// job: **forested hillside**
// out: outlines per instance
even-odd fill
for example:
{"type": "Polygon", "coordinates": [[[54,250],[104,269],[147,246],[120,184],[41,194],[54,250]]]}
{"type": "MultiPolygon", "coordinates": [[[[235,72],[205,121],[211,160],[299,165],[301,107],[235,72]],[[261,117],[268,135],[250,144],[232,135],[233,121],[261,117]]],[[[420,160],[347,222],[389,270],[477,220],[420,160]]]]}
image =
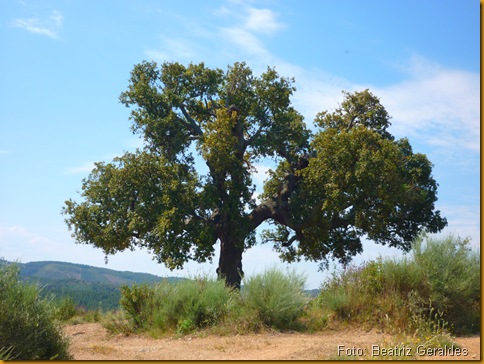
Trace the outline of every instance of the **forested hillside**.
{"type": "MultiPolygon", "coordinates": [[[[144,283],[155,283],[165,279],[171,282],[175,282],[184,278],[170,277],[163,278],[152,274],[123,271],[118,271],[79,264],[63,262],[41,261],[40,262],[16,263],[20,268],[20,278],[38,283],[42,287],[41,296],[53,295],[59,299],[66,297],[71,297],[76,305],[84,308],[90,310],[96,309],[109,310],[117,308],[119,304],[121,286],[144,283]]],[[[0,260],[0,265],[12,264],[4,260],[0,260]]]]}

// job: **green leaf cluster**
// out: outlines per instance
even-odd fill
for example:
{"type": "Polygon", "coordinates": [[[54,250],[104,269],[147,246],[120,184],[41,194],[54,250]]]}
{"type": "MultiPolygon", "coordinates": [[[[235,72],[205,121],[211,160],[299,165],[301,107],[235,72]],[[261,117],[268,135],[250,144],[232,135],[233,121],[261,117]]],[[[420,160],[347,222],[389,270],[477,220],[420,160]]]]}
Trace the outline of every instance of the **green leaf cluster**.
{"type": "Polygon", "coordinates": [[[295,88],[293,79],[282,77],[271,67],[257,77],[245,63],[236,63],[225,70],[207,68],[203,63],[187,65],[166,62],[159,66],[153,62],[143,62],[134,67],[127,90],[121,94],[120,101],[131,110],[132,130],[144,138],[144,148],[133,153],[127,153],[110,163],[99,163],[83,183],[82,202],[67,200],[63,211],[77,241],[99,247],[109,254],[139,246],[148,248],[159,262],[163,262],[170,268],[181,268],[189,259],[202,262],[213,258],[215,242],[221,241],[221,275],[240,282],[242,252],[255,244],[255,229],[267,220],[274,228],[263,233],[263,242],[271,242],[284,260],[295,261],[304,258],[326,263],[331,257],[345,263],[362,250],[361,239],[367,237],[375,242],[409,250],[413,239],[422,231],[439,232],[447,223],[435,209],[437,184],[432,175],[432,165],[425,155],[414,153],[408,139],[396,140],[388,131],[390,117],[378,98],[367,90],[344,94],[344,101],[335,111],[318,113],[314,121],[315,129],[312,133],[290,101],[295,88]],[[257,202],[254,198],[255,187],[252,180],[255,164],[265,158],[272,158],[277,164],[257,202]],[[204,175],[197,172],[194,153],[205,161],[208,172],[204,175]]]}

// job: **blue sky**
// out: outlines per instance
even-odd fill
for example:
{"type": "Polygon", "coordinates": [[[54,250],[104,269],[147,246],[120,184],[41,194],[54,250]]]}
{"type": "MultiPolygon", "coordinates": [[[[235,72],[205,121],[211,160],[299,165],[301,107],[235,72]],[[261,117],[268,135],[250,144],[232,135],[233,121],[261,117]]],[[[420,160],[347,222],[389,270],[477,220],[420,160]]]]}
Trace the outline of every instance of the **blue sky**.
{"type": "MultiPolygon", "coordinates": [[[[425,153],[434,164],[434,176],[440,185],[437,206],[450,223],[444,232],[471,238],[476,250],[480,245],[480,105],[479,2],[475,0],[408,0],[399,2],[380,0],[302,0],[134,1],[120,0],[112,1],[20,0],[0,2],[0,126],[0,258],[23,261],[58,260],[104,267],[104,253],[89,246],[75,244],[60,212],[65,200],[78,197],[82,179],[86,177],[96,161],[108,161],[128,150],[141,146],[139,139],[130,132],[129,110],[118,102],[118,95],[125,90],[132,67],[143,60],[190,62],[205,62],[207,66],[223,68],[237,61],[246,61],[256,74],[273,65],[282,76],[295,77],[297,90],[292,101],[310,126],[316,112],[335,109],[342,100],[342,90],[353,91],[369,88],[381,101],[392,117],[391,131],[397,138],[407,136],[416,152],[425,153]]],[[[134,251],[111,256],[107,268],[182,276],[215,271],[217,255],[213,264],[188,264],[185,270],[171,272],[153,261],[147,251],[134,251]]],[[[251,274],[280,263],[270,246],[257,246],[244,254],[244,272],[251,274]]],[[[292,266],[308,276],[308,288],[317,288],[326,275],[317,271],[317,264],[303,262],[292,266]]],[[[366,242],[364,253],[355,262],[382,256],[400,255],[398,251],[366,242]]],[[[261,162],[254,180],[262,182],[270,165],[261,162]]]]}

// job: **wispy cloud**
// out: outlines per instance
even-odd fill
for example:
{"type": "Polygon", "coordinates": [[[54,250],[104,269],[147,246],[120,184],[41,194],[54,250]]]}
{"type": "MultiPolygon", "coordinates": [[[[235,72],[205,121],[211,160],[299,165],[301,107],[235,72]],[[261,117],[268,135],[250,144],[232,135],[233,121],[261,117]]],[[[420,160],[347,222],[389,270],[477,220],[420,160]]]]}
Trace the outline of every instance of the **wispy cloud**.
{"type": "Polygon", "coordinates": [[[407,63],[405,68],[409,77],[406,81],[383,88],[375,88],[375,93],[380,96],[382,102],[393,117],[392,124],[392,130],[395,134],[412,136],[434,146],[454,149],[459,148],[479,153],[480,147],[480,78],[479,74],[447,68],[418,56],[413,56],[407,63]]]}
{"type": "Polygon", "coordinates": [[[462,238],[471,237],[471,246],[476,249],[480,249],[480,217],[479,206],[463,205],[441,205],[442,214],[448,219],[448,226],[441,235],[445,235],[448,233],[454,233],[462,238]]]}
{"type": "Polygon", "coordinates": [[[282,76],[295,76],[297,90],[292,100],[297,108],[305,117],[309,126],[317,112],[336,109],[343,99],[342,90],[353,91],[369,88],[382,102],[392,117],[391,132],[398,137],[408,136],[412,140],[417,140],[436,150],[449,151],[464,150],[475,155],[480,149],[480,101],[479,74],[446,67],[416,54],[392,66],[405,77],[403,81],[384,86],[377,86],[370,84],[360,84],[317,68],[307,69],[288,62],[271,53],[264,41],[269,36],[274,37],[287,26],[275,11],[265,8],[258,8],[254,2],[230,0],[213,12],[217,26],[211,27],[207,25],[194,24],[202,30],[189,37],[163,37],[163,50],[150,49],[147,53],[155,59],[164,60],[179,58],[192,60],[199,59],[209,62],[231,62],[242,59],[246,60],[255,72],[263,71],[268,65],[275,66],[282,76]],[[211,40],[205,48],[195,48],[197,37],[205,37],[211,40]]]}
{"type": "Polygon", "coordinates": [[[48,18],[43,19],[35,17],[36,18],[17,18],[13,20],[10,24],[11,26],[19,28],[35,34],[43,35],[55,39],[61,39],[59,33],[62,29],[63,25],[63,16],[61,12],[54,10],[48,18]]]}
{"type": "Polygon", "coordinates": [[[79,166],[73,167],[68,168],[66,172],[68,174],[79,174],[83,173],[90,172],[94,169],[95,166],[93,162],[86,162],[79,166]]]}
{"type": "Polygon", "coordinates": [[[269,9],[259,9],[251,7],[247,9],[247,15],[244,26],[247,30],[259,33],[272,34],[279,30],[284,28],[285,24],[277,20],[277,13],[269,9]]]}
{"type": "Polygon", "coordinates": [[[278,14],[270,9],[255,8],[247,4],[231,2],[228,6],[224,6],[217,10],[216,14],[232,20],[230,26],[221,26],[219,29],[219,35],[229,44],[235,45],[241,50],[252,55],[262,56],[266,59],[269,55],[260,38],[261,35],[273,35],[278,31],[285,28],[285,24],[278,20],[278,14]]]}
{"type": "Polygon", "coordinates": [[[399,138],[405,136],[434,148],[452,153],[464,150],[470,153],[480,153],[480,97],[479,74],[461,70],[451,69],[430,61],[421,56],[414,55],[398,66],[406,77],[403,81],[382,87],[366,84],[357,84],[345,79],[315,69],[305,70],[289,64],[283,65],[296,79],[297,91],[293,98],[297,108],[306,116],[309,125],[317,112],[335,109],[343,101],[342,89],[350,92],[367,88],[379,98],[391,116],[391,132],[399,138]]]}
{"type": "Polygon", "coordinates": [[[210,60],[219,61],[223,59],[240,59],[239,53],[246,60],[248,55],[262,64],[272,64],[271,60],[272,56],[267,50],[263,41],[264,37],[273,36],[280,30],[285,28],[285,24],[278,20],[279,15],[271,9],[253,7],[249,1],[229,1],[212,12],[216,18],[213,22],[217,26],[212,26],[183,18],[179,19],[180,26],[184,29],[175,35],[161,35],[160,44],[155,47],[148,48],[145,52],[146,56],[156,61],[177,60],[191,62],[198,61],[210,62],[210,60]],[[200,46],[202,37],[205,42],[204,48],[200,46]],[[179,35],[184,33],[189,36],[179,35]]]}

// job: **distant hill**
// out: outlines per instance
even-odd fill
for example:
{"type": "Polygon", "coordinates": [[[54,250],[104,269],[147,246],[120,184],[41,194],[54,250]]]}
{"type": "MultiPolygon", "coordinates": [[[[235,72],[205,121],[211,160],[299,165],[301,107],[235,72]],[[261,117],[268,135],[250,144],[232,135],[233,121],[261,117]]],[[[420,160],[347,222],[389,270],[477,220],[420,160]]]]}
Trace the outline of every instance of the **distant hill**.
{"type": "Polygon", "coordinates": [[[20,270],[20,274],[22,278],[29,278],[43,281],[74,280],[85,282],[91,282],[112,284],[117,286],[124,285],[130,285],[134,283],[154,283],[166,279],[170,281],[177,281],[183,279],[175,277],[162,278],[153,274],[143,273],[137,273],[126,271],[118,271],[105,268],[101,268],[80,264],[50,261],[38,261],[40,262],[18,263],[20,270]]]}
{"type": "MultiPolygon", "coordinates": [[[[60,299],[67,296],[72,298],[76,304],[90,310],[99,308],[105,310],[110,310],[118,308],[120,296],[120,287],[123,285],[142,284],[144,283],[149,284],[166,280],[173,283],[186,278],[170,277],[163,278],[155,275],[144,273],[138,273],[126,271],[118,271],[105,268],[101,268],[80,264],[63,262],[47,261],[38,261],[40,262],[16,263],[20,269],[20,277],[24,280],[38,283],[42,288],[42,293],[44,296],[53,295],[60,299]]],[[[12,264],[4,260],[0,260],[0,265],[12,264]]]]}
{"type": "MultiPolygon", "coordinates": [[[[106,311],[119,308],[119,302],[121,295],[120,289],[121,285],[144,284],[151,284],[166,280],[172,284],[187,278],[171,277],[163,278],[152,274],[121,271],[73,263],[50,261],[38,261],[40,262],[16,263],[20,269],[20,277],[24,280],[38,283],[42,288],[42,296],[53,295],[58,298],[71,297],[76,305],[92,310],[99,308],[106,311]]],[[[307,295],[314,299],[319,293],[319,289],[305,291],[307,295]]],[[[0,267],[5,264],[13,264],[4,260],[0,259],[0,267]]]]}

